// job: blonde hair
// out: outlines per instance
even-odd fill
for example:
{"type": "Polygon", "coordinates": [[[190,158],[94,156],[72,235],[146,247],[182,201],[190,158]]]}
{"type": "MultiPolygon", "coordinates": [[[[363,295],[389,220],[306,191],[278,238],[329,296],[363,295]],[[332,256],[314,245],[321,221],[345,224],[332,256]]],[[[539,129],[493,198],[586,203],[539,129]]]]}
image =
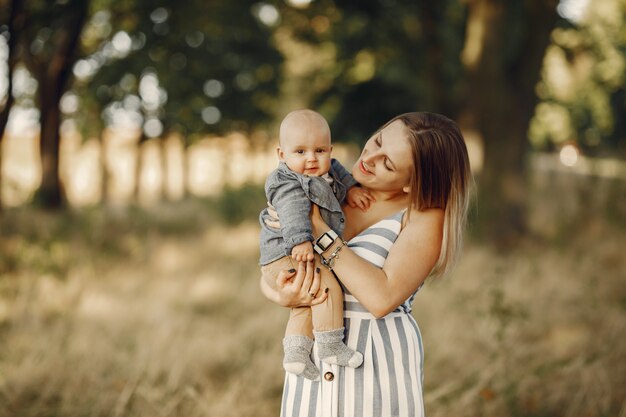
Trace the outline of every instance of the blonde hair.
{"type": "Polygon", "coordinates": [[[410,179],[410,200],[408,214],[413,207],[420,211],[432,208],[444,208],[443,238],[439,257],[430,274],[433,277],[440,277],[451,271],[460,257],[463,244],[463,233],[466,225],[470,196],[471,173],[467,149],[461,132],[456,123],[447,117],[438,114],[422,112],[400,114],[388,122],[383,128],[396,120],[402,121],[408,130],[408,137],[412,150],[412,156],[414,167],[410,179]]]}

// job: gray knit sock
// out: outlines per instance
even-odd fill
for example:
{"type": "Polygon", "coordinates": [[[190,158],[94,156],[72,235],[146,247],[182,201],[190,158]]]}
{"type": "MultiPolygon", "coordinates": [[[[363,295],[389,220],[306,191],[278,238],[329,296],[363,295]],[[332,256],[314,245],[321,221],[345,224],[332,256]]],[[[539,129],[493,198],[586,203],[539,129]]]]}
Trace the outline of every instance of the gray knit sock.
{"type": "Polygon", "coordinates": [[[318,347],[318,353],[322,361],[329,364],[334,364],[342,366],[348,366],[352,368],[357,368],[363,363],[363,357],[361,353],[355,351],[348,347],[343,343],[344,333],[344,327],[334,330],[318,332],[314,330],[314,334],[318,347]]]}
{"type": "Polygon", "coordinates": [[[314,342],[310,337],[299,335],[288,335],[283,340],[284,354],[283,367],[287,372],[302,376],[308,379],[315,381],[320,379],[320,371],[311,360],[310,357],[314,342]]]}

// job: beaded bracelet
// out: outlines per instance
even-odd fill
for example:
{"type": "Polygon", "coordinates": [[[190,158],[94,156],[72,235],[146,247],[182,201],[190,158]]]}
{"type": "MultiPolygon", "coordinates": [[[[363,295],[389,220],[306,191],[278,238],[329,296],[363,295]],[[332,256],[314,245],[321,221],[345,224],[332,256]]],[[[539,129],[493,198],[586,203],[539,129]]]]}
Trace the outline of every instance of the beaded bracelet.
{"type": "Polygon", "coordinates": [[[328,258],[324,258],[324,257],[320,255],[322,264],[327,267],[332,272],[336,259],[340,258],[339,257],[339,253],[346,244],[347,246],[347,242],[343,240],[341,240],[341,244],[330,254],[328,258]]]}

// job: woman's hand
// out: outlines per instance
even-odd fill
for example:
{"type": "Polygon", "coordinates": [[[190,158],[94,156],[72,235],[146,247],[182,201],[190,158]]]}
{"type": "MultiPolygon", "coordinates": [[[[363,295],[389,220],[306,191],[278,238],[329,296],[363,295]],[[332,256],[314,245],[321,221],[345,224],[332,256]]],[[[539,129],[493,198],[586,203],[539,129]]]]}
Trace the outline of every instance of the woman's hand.
{"type": "Polygon", "coordinates": [[[328,296],[327,289],[320,290],[321,280],[320,270],[315,268],[314,262],[298,262],[298,269],[283,270],[279,273],[275,283],[275,288],[273,289],[261,278],[261,284],[264,293],[268,298],[276,303],[285,307],[292,307],[313,306],[325,302],[328,296]]]}

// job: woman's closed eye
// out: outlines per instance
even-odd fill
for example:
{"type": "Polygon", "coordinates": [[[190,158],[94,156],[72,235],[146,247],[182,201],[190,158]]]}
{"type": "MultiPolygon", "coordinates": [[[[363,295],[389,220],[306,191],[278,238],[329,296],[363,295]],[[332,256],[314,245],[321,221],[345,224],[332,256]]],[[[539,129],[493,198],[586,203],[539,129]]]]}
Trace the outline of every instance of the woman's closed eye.
{"type": "MultiPolygon", "coordinates": [[[[384,158],[383,163],[384,167],[389,171],[391,171],[393,170],[391,166],[390,165],[388,158],[384,158]]],[[[376,145],[380,148],[382,146],[380,134],[375,140],[376,145]]]]}
{"type": "MultiPolygon", "coordinates": [[[[385,169],[389,171],[393,171],[393,168],[388,158],[385,157],[383,160],[383,165],[385,169]]],[[[377,146],[379,148],[383,147],[382,146],[382,139],[380,133],[374,140],[374,142],[377,146]]]]}

